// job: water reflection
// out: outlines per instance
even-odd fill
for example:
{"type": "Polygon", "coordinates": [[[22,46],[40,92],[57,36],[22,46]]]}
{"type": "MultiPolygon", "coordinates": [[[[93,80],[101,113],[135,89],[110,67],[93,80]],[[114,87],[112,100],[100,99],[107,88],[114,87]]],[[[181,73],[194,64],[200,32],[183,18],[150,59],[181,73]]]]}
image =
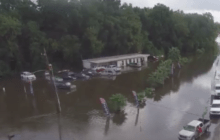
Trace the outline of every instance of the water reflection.
{"type": "Polygon", "coordinates": [[[208,72],[212,67],[214,61],[216,57],[215,56],[209,57],[208,58],[203,56],[204,57],[198,58],[194,58],[191,63],[180,69],[175,70],[174,75],[170,78],[165,80],[165,84],[161,87],[157,88],[155,93],[154,100],[155,101],[159,101],[168,93],[172,93],[172,92],[176,93],[179,89],[180,85],[184,83],[184,82],[191,83],[193,79],[204,73],[208,72]]]}
{"type": "Polygon", "coordinates": [[[115,113],[112,119],[113,123],[115,123],[117,125],[121,125],[126,121],[127,117],[126,118],[127,113],[124,113],[126,112],[122,110],[120,113],[115,113]]]}
{"type": "Polygon", "coordinates": [[[105,137],[108,133],[110,124],[110,117],[108,117],[107,116],[105,126],[104,133],[105,137]]]}
{"type": "Polygon", "coordinates": [[[137,113],[135,121],[135,127],[138,123],[139,115],[139,107],[137,110],[137,113]]]}
{"type": "MultiPolygon", "coordinates": [[[[6,90],[5,94],[0,90],[0,125],[5,127],[0,127],[0,131],[11,130],[11,128],[18,130],[25,135],[33,135],[37,137],[32,140],[43,139],[53,140],[56,139],[64,139],[70,133],[75,133],[81,137],[81,139],[103,139],[102,134],[109,137],[105,139],[114,139],[121,138],[119,128],[124,129],[128,132],[135,131],[135,128],[129,126],[136,126],[140,123],[140,119],[143,115],[149,115],[148,120],[144,123],[152,124],[157,123],[157,124],[161,123],[172,128],[176,127],[177,128],[175,123],[171,126],[166,124],[162,118],[167,116],[160,116],[161,113],[168,113],[162,110],[156,111],[156,106],[145,106],[147,105],[140,106],[140,110],[143,107],[141,115],[135,108],[135,113],[131,113],[127,110],[113,116],[112,121],[117,126],[113,125],[111,126],[116,128],[110,130],[109,132],[111,119],[107,118],[104,119],[104,125],[94,121],[102,115],[99,111],[103,111],[98,99],[102,97],[108,100],[111,95],[116,93],[120,93],[127,97],[128,102],[134,103],[134,99],[130,91],[134,90],[140,92],[148,86],[146,82],[149,73],[155,70],[158,63],[150,64],[148,65],[151,66],[140,71],[134,71],[113,77],[112,80],[104,80],[100,78],[96,78],[86,81],[77,81],[73,83],[77,85],[77,90],[72,92],[73,91],[58,90],[62,108],[62,118],[53,114],[56,112],[54,98],[54,89],[45,79],[39,78],[35,81],[33,83],[34,96],[30,94],[30,87],[29,83],[23,82],[19,79],[15,78],[0,81],[0,85],[4,86],[6,90]],[[99,137],[91,134],[97,132],[99,137]],[[149,110],[154,113],[148,113],[149,110]],[[158,117],[160,119],[154,119],[158,117]]],[[[172,78],[170,78],[165,81],[165,85],[156,89],[155,94],[152,100],[160,102],[165,95],[175,93],[175,97],[179,94],[178,92],[182,84],[192,82],[194,78],[202,75],[210,70],[213,64],[214,58],[205,56],[206,57],[197,58],[193,59],[192,62],[181,69],[176,69],[172,78]]],[[[140,139],[145,137],[148,134],[138,133],[134,132],[135,137],[141,135],[140,139]]],[[[127,133],[123,132],[126,136],[124,139],[128,138],[131,134],[127,133]]],[[[181,121],[185,117],[180,114],[181,118],[178,120],[181,121]]],[[[152,134],[150,138],[154,139],[156,134],[152,134]]],[[[152,128],[158,129],[157,125],[152,128]]],[[[150,128],[145,131],[151,132],[150,128]]],[[[183,102],[188,103],[184,99],[183,102]]],[[[196,116],[192,116],[191,120],[196,116]]],[[[71,140],[71,137],[66,138],[71,140]]],[[[217,124],[219,122],[212,122],[217,124]]],[[[130,107],[134,108],[135,105],[130,107]]],[[[178,117],[173,119],[178,119],[178,117]]]]}

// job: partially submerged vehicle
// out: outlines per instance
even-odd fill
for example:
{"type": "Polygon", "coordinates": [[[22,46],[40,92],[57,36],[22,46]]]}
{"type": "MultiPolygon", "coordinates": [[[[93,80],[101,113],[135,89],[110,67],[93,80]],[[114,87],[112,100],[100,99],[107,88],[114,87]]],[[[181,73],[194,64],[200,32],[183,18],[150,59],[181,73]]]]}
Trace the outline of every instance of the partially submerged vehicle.
{"type": "Polygon", "coordinates": [[[81,73],[82,73],[88,76],[92,77],[97,75],[97,72],[94,71],[89,69],[83,69],[81,73]]]}
{"type": "Polygon", "coordinates": [[[100,75],[105,76],[114,76],[118,74],[113,70],[105,70],[101,72],[100,71],[100,75]]]}
{"type": "Polygon", "coordinates": [[[98,67],[93,67],[92,70],[98,72],[104,71],[106,68],[103,66],[96,66],[98,67]]]}
{"type": "Polygon", "coordinates": [[[141,63],[129,63],[131,64],[126,64],[129,66],[135,68],[140,68],[142,66],[141,63]]]}
{"type": "Polygon", "coordinates": [[[76,85],[73,85],[69,82],[59,81],[55,81],[55,85],[57,88],[64,89],[72,89],[76,88],[76,85]]]}
{"type": "Polygon", "coordinates": [[[63,80],[68,80],[69,81],[76,80],[75,73],[69,70],[61,70],[63,71],[59,71],[58,74],[62,79],[63,77],[63,80]]]}
{"type": "Polygon", "coordinates": [[[21,74],[21,78],[25,80],[36,80],[36,77],[33,73],[25,71],[26,72],[22,72],[21,74]]]}
{"type": "Polygon", "coordinates": [[[106,70],[112,70],[116,72],[120,72],[121,70],[121,68],[116,66],[117,65],[110,65],[106,67],[106,70]]]}
{"type": "Polygon", "coordinates": [[[179,133],[179,140],[194,140],[196,139],[202,135],[206,132],[207,132],[210,126],[211,125],[210,120],[204,119],[199,118],[198,120],[194,120],[189,123],[185,126],[183,128],[179,133]],[[201,127],[202,131],[201,133],[197,133],[199,132],[197,131],[198,127],[201,127]]]}
{"type": "Polygon", "coordinates": [[[159,58],[155,56],[150,55],[148,58],[149,63],[150,62],[154,62],[159,60],[159,58]]]}

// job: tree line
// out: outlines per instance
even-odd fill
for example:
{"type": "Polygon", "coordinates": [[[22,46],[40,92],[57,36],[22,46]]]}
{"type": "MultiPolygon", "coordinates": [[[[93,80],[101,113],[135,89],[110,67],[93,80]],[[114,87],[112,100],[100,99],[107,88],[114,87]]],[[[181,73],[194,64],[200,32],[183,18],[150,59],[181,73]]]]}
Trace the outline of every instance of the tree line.
{"type": "Polygon", "coordinates": [[[219,24],[214,22],[213,17],[209,12],[202,15],[196,14],[187,14],[182,11],[174,11],[168,7],[162,4],[158,4],[151,8],[143,8],[135,7],[130,4],[120,2],[120,0],[38,0],[34,2],[30,0],[0,0],[0,76],[24,70],[28,70],[33,71],[39,69],[45,68],[45,60],[42,55],[44,47],[47,51],[49,60],[53,63],[53,66],[59,68],[70,67],[80,67],[82,59],[114,55],[133,53],[148,53],[154,55],[163,54],[167,55],[170,48],[174,47],[179,49],[181,54],[203,52],[207,51],[214,50],[216,46],[215,40],[219,32],[219,24]]]}

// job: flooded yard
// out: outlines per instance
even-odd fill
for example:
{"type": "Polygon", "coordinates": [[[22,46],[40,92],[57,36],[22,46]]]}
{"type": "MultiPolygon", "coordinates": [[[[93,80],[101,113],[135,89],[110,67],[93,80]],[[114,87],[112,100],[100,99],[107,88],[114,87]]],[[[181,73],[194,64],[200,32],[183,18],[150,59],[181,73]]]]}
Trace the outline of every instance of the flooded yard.
{"type": "MultiPolygon", "coordinates": [[[[54,91],[50,84],[42,77],[37,77],[37,80],[33,82],[33,86],[34,94],[30,94],[30,85],[21,81],[20,78],[11,78],[0,81],[0,88],[5,87],[5,92],[0,91],[0,140],[6,140],[8,134],[13,134],[16,136],[11,140],[103,140],[174,140],[178,139],[178,132],[189,122],[195,119],[201,118],[205,108],[210,105],[211,85],[211,81],[214,75],[217,61],[216,57],[207,55],[199,58],[193,58],[192,62],[187,65],[180,70],[176,70],[174,76],[165,81],[165,85],[156,90],[154,98],[147,100],[146,105],[138,111],[134,104],[134,100],[131,90],[139,92],[146,88],[147,75],[154,70],[157,64],[151,64],[145,69],[122,74],[112,79],[95,78],[85,81],[79,81],[73,82],[77,87],[76,91],[59,90],[59,94],[62,111],[60,117],[56,113],[56,107],[54,101],[54,91]],[[127,105],[122,113],[114,115],[109,119],[106,118],[99,100],[100,96],[107,100],[111,95],[116,93],[120,93],[127,97],[127,105]]],[[[210,128],[210,133],[202,137],[201,140],[220,140],[220,127],[218,119],[214,119],[210,128]]],[[[210,118],[207,112],[206,118],[210,118]]]]}

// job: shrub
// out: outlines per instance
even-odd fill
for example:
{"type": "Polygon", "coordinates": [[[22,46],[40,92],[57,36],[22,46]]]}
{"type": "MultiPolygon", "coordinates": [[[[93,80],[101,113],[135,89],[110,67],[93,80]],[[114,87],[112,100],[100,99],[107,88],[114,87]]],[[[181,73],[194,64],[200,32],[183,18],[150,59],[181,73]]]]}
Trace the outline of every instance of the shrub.
{"type": "Polygon", "coordinates": [[[126,98],[121,94],[113,94],[110,98],[110,102],[109,100],[110,104],[110,108],[114,110],[115,111],[122,110],[120,109],[126,105],[126,98]]]}
{"type": "Polygon", "coordinates": [[[148,81],[151,85],[151,86],[155,87],[159,85],[164,84],[164,80],[168,78],[169,78],[170,70],[171,70],[172,60],[168,59],[168,60],[161,62],[158,67],[156,71],[151,74],[150,75],[148,81]]]}
{"type": "Polygon", "coordinates": [[[178,62],[181,57],[180,54],[180,50],[177,48],[173,47],[169,49],[168,58],[172,60],[174,62],[178,62]]]}
{"type": "Polygon", "coordinates": [[[184,65],[188,63],[190,60],[187,58],[181,58],[180,61],[180,65],[184,65]]]}
{"type": "Polygon", "coordinates": [[[146,88],[145,91],[145,95],[146,97],[151,98],[153,95],[154,89],[152,88],[146,88]]]}
{"type": "Polygon", "coordinates": [[[139,92],[141,93],[137,93],[137,97],[139,102],[142,102],[144,100],[145,96],[145,92],[139,92]]]}

